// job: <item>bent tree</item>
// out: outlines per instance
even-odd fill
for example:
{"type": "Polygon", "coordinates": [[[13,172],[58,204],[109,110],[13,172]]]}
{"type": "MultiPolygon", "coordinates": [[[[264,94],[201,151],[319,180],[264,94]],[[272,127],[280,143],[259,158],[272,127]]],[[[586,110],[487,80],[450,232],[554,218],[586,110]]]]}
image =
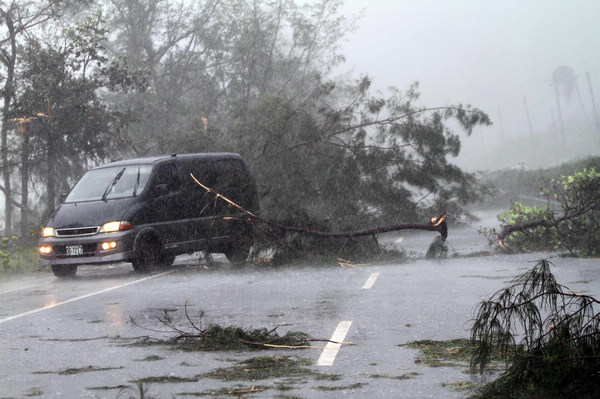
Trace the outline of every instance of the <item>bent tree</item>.
{"type": "Polygon", "coordinates": [[[540,260],[534,268],[513,279],[509,285],[478,305],[475,319],[471,331],[471,339],[475,349],[471,362],[472,372],[484,372],[489,364],[493,352],[499,353],[509,367],[498,379],[483,387],[475,397],[488,398],[524,398],[529,397],[562,398],[566,397],[595,398],[600,388],[600,315],[594,308],[600,301],[592,296],[574,292],[558,282],[550,270],[552,264],[546,260],[540,260]]]}

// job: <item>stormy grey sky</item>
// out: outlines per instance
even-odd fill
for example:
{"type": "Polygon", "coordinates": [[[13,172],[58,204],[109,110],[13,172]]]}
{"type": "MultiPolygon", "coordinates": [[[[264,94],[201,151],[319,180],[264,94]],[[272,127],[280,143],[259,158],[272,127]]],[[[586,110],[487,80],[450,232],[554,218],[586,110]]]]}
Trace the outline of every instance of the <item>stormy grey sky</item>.
{"type": "MultiPolygon", "coordinates": [[[[486,142],[493,143],[501,134],[510,139],[529,134],[525,101],[528,107],[533,132],[543,132],[552,129],[552,114],[556,105],[553,88],[548,84],[552,73],[557,67],[564,65],[572,67],[578,76],[577,82],[586,111],[591,116],[591,101],[585,73],[589,71],[597,102],[600,96],[600,1],[592,0],[500,0],[496,1],[456,0],[370,0],[368,4],[360,0],[345,0],[343,13],[361,15],[356,32],[347,35],[343,50],[346,57],[345,70],[352,70],[354,75],[367,74],[373,78],[375,88],[382,89],[392,86],[404,89],[414,81],[420,81],[421,105],[436,106],[460,102],[478,107],[487,112],[495,123],[483,132],[486,142]]],[[[576,99],[565,109],[565,118],[574,117],[581,111],[576,99]]],[[[472,137],[466,146],[485,139],[472,137]]]]}

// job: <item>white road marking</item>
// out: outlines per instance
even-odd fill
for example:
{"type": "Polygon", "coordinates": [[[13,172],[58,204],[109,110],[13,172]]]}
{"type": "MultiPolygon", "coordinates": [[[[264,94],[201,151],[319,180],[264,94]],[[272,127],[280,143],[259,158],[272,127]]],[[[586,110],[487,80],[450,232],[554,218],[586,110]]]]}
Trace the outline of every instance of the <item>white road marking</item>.
{"type": "Polygon", "coordinates": [[[165,272],[153,275],[137,280],[127,283],[114,286],[98,291],[77,297],[72,298],[64,301],[55,303],[42,308],[39,308],[2,319],[0,319],[0,324],[9,321],[33,314],[46,310],[59,306],[70,303],[104,293],[135,284],[154,278],[168,274],[174,272],[172,271],[165,272]]]}
{"type": "Polygon", "coordinates": [[[380,274],[379,272],[373,272],[362,287],[362,289],[371,289],[376,281],[380,274]]]}
{"type": "Polygon", "coordinates": [[[329,366],[333,365],[336,356],[353,321],[341,321],[338,325],[332,336],[330,340],[333,342],[328,342],[321,355],[317,362],[317,366],[329,366]]]}

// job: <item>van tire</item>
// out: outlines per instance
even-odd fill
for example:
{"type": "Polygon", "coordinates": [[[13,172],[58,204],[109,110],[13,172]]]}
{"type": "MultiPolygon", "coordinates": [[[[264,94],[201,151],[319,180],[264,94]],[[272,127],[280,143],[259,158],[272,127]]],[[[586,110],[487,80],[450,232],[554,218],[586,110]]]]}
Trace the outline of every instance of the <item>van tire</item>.
{"type": "Polygon", "coordinates": [[[136,246],[136,258],[132,259],[132,264],[133,268],[136,272],[143,273],[158,269],[164,265],[166,258],[162,250],[160,240],[151,236],[141,237],[136,246]]]}
{"type": "Polygon", "coordinates": [[[235,265],[239,265],[245,261],[248,257],[248,252],[246,252],[237,248],[233,249],[229,249],[225,251],[225,255],[230,262],[230,263],[235,265]]]}
{"type": "Polygon", "coordinates": [[[163,266],[165,267],[172,266],[175,260],[176,256],[174,255],[166,255],[164,258],[163,266]]]}
{"type": "Polygon", "coordinates": [[[71,278],[75,276],[77,269],[77,265],[52,265],[52,270],[55,276],[59,278],[71,278]]]}
{"type": "Polygon", "coordinates": [[[237,236],[229,246],[224,252],[225,255],[230,262],[234,265],[239,265],[248,259],[249,254],[252,246],[252,238],[248,236],[237,236]]]}

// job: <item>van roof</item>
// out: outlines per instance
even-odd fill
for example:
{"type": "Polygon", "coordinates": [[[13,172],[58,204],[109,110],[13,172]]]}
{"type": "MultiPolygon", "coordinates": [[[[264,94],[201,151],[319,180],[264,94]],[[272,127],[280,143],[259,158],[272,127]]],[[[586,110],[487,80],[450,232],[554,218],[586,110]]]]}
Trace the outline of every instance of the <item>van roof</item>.
{"type": "Polygon", "coordinates": [[[92,169],[97,169],[106,167],[121,166],[159,163],[169,159],[180,158],[185,159],[196,158],[200,158],[214,161],[224,159],[237,159],[242,160],[241,155],[234,153],[195,153],[193,154],[176,154],[137,158],[115,161],[98,166],[92,169]]]}

